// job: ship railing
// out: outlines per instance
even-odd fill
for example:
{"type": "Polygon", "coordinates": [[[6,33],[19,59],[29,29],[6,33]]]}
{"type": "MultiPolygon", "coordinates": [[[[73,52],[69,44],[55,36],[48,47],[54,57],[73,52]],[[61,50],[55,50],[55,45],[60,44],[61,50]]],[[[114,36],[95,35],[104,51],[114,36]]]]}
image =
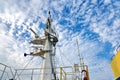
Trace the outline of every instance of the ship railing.
{"type": "MultiPolygon", "coordinates": [[[[16,69],[16,72],[15,72],[15,80],[41,80],[41,77],[43,73],[42,73],[43,68],[26,68],[26,69],[16,69]]],[[[46,68],[49,71],[49,69],[51,69],[51,68],[46,68]]],[[[46,73],[45,75],[48,75],[49,73],[46,73]]],[[[57,77],[57,80],[59,80],[58,77],[57,77]]],[[[58,73],[56,72],[56,73],[58,73]]],[[[55,78],[53,77],[53,78],[55,78]]],[[[45,69],[45,68],[44,68],[45,69]]],[[[55,68],[56,69],[56,68],[55,68]]],[[[56,75],[57,76],[57,75],[56,75]]]]}
{"type": "Polygon", "coordinates": [[[0,80],[11,80],[12,79],[14,75],[11,67],[8,66],[4,64],[0,63],[0,80]]]}
{"type": "MultiPolygon", "coordinates": [[[[84,80],[82,79],[86,76],[89,76],[82,72],[83,70],[88,71],[88,66],[86,65],[82,65],[84,66],[70,66],[60,67],[59,78],[61,80],[84,80]]],[[[88,80],[89,80],[89,79],[88,78],[88,80]]]]}
{"type": "MultiPolygon", "coordinates": [[[[55,69],[56,73],[56,79],[59,80],[83,80],[84,74],[82,73],[83,67],[84,67],[84,70],[87,70],[87,67],[88,69],[87,65],[82,66],[77,66],[77,71],[75,66],[69,66],[57,67],[55,68],[56,70],[55,69]]],[[[29,68],[25,69],[16,69],[15,78],[15,80],[41,80],[42,72],[43,69],[41,68],[29,68]]],[[[50,71],[48,69],[52,69],[51,68],[47,68],[47,70],[50,71]]],[[[48,73],[45,74],[48,75],[48,73]]]]}
{"type": "MultiPolygon", "coordinates": [[[[41,80],[42,72],[43,69],[41,68],[34,68],[20,69],[15,69],[14,71],[14,75],[12,70],[11,67],[8,66],[4,64],[0,63],[0,80],[41,80]]],[[[84,67],[84,70],[88,70],[88,69],[87,65],[83,65],[85,66],[69,66],[57,67],[55,68],[56,74],[56,79],[59,80],[84,80],[81,78],[85,75],[81,73],[83,72],[82,71],[84,67]]],[[[47,70],[49,71],[48,69],[52,69],[51,68],[47,68],[47,70]]],[[[47,73],[46,75],[48,75],[47,73]]]]}

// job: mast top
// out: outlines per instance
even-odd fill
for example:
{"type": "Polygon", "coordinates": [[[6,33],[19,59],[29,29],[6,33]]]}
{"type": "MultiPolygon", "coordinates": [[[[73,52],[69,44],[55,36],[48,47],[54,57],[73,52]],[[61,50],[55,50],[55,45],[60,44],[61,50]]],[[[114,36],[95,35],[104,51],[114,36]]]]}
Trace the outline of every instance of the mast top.
{"type": "Polygon", "coordinates": [[[50,15],[50,10],[49,13],[50,15]]]}
{"type": "Polygon", "coordinates": [[[48,15],[49,13],[49,18],[51,18],[51,14],[49,10],[48,15]]]}

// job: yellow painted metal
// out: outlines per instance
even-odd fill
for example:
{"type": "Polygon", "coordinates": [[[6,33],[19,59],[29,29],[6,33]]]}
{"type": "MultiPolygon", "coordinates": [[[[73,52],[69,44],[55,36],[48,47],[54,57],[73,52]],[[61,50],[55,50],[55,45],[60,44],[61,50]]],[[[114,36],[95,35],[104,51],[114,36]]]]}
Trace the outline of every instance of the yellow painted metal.
{"type": "Polygon", "coordinates": [[[112,68],[112,70],[114,74],[115,79],[118,79],[116,78],[120,77],[120,49],[114,57],[110,64],[112,68]]]}
{"type": "MultiPolygon", "coordinates": [[[[59,67],[60,69],[60,73],[59,71],[60,76],[60,80],[67,80],[72,79],[73,80],[74,77],[72,76],[75,76],[76,72],[74,71],[74,67],[72,66],[61,66],[63,67],[59,67]]],[[[88,77],[88,80],[91,80],[89,79],[88,66],[86,65],[84,65],[85,69],[87,72],[86,77],[88,77]]],[[[82,66],[77,66],[80,70],[80,71],[77,72],[81,75],[83,73],[81,73],[81,69],[80,68],[84,67],[82,66]]],[[[81,79],[83,78],[81,77],[80,77],[81,79]]]]}
{"type": "Polygon", "coordinates": [[[60,67],[60,80],[62,80],[62,67],[60,67]]]}
{"type": "Polygon", "coordinates": [[[86,69],[87,73],[87,76],[88,80],[90,80],[89,76],[88,67],[88,65],[86,69]]]}
{"type": "Polygon", "coordinates": [[[64,80],[66,80],[66,74],[65,72],[64,80]]]}

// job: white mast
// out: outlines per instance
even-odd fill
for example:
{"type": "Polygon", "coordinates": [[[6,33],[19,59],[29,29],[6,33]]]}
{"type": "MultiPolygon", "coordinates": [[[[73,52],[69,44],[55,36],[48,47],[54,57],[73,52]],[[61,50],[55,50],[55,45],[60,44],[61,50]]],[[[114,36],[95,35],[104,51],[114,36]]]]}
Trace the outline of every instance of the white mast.
{"type": "Polygon", "coordinates": [[[32,29],[30,29],[35,35],[35,39],[30,42],[31,43],[37,45],[43,45],[44,47],[44,49],[38,48],[37,48],[36,52],[32,52],[29,54],[24,54],[25,56],[27,55],[38,56],[42,56],[40,57],[44,58],[42,66],[41,75],[41,79],[39,80],[56,80],[55,65],[54,66],[55,60],[54,62],[55,56],[55,51],[54,51],[56,43],[58,42],[58,37],[57,39],[56,34],[54,30],[52,29],[51,24],[52,21],[51,16],[49,11],[49,16],[46,23],[45,34],[45,38],[43,38],[43,39],[38,36],[32,29]]]}
{"type": "MultiPolygon", "coordinates": [[[[51,16],[49,16],[47,20],[45,32],[46,39],[45,44],[45,50],[50,50],[50,51],[45,53],[44,56],[45,58],[43,62],[42,69],[43,67],[42,73],[41,80],[56,80],[55,70],[55,66],[54,63],[56,63],[52,60],[55,58],[55,54],[53,48],[54,46],[55,48],[55,45],[58,40],[55,34],[55,32],[51,27],[51,23],[52,21],[51,16]]],[[[50,12],[48,13],[50,14],[50,12]]]]}

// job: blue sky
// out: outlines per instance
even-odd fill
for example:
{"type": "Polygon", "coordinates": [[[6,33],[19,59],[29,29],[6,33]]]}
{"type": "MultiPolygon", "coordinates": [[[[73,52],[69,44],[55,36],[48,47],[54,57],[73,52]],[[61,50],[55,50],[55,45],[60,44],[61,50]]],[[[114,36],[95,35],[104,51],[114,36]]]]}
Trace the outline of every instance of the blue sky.
{"type": "MultiPolygon", "coordinates": [[[[85,65],[86,63],[89,67],[90,80],[113,80],[113,75],[111,70],[110,63],[112,56],[116,54],[115,51],[116,47],[120,41],[120,0],[48,0],[44,1],[38,0],[19,0],[21,1],[15,0],[0,0],[0,39],[1,37],[0,42],[1,43],[0,48],[0,62],[7,64],[10,66],[15,67],[15,66],[21,68],[25,63],[31,59],[30,57],[26,58],[22,57],[24,52],[30,53],[30,46],[28,42],[32,39],[33,39],[33,34],[29,31],[29,27],[30,28],[34,29],[41,37],[43,34],[43,30],[45,26],[46,20],[48,16],[48,11],[50,10],[52,15],[53,21],[53,26],[59,35],[59,41],[57,45],[56,55],[57,57],[57,64],[63,66],[64,62],[64,65],[70,65],[78,62],[76,42],[76,37],[78,38],[80,50],[81,55],[84,57],[85,65]],[[63,63],[59,57],[60,55],[63,56],[63,63]],[[60,53],[59,49],[60,47],[61,51],[60,53]]],[[[40,62],[37,60],[41,60],[41,58],[36,57],[34,63],[31,64],[31,67],[38,67],[40,62]]]]}

